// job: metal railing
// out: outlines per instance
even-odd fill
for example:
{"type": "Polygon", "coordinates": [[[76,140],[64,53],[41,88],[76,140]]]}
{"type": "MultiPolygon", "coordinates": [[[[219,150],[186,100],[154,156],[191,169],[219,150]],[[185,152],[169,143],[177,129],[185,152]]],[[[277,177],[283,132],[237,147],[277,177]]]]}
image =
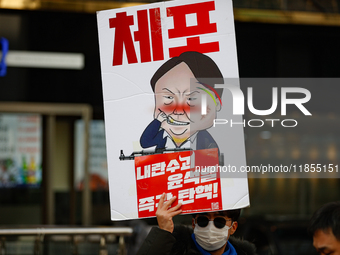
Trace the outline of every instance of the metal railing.
{"type": "MultiPolygon", "coordinates": [[[[13,253],[8,249],[9,243],[13,243],[15,239],[15,245],[20,245],[20,237],[29,236],[33,237],[31,245],[24,247],[24,253],[37,255],[44,254],[56,254],[60,253],[47,248],[47,243],[57,243],[62,241],[66,241],[70,243],[69,253],[73,255],[78,254],[83,254],[78,249],[81,242],[96,243],[96,254],[103,255],[107,255],[109,250],[108,245],[110,242],[115,244],[116,250],[115,254],[120,255],[126,255],[127,253],[124,237],[129,236],[133,234],[133,229],[129,227],[78,227],[60,228],[39,227],[35,228],[16,228],[0,229],[0,255],[11,254],[18,254],[18,249],[13,253]]],[[[93,254],[93,248],[91,253],[85,251],[84,254],[93,254]]]]}

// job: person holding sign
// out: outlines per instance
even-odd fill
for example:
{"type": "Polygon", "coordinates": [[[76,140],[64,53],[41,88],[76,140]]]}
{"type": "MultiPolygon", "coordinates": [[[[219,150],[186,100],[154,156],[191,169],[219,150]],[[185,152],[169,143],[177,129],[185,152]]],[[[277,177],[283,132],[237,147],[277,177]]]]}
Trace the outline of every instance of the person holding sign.
{"type": "Polygon", "coordinates": [[[230,237],[235,233],[238,225],[237,220],[240,214],[240,209],[203,213],[195,214],[192,220],[192,230],[184,226],[174,226],[172,218],[182,212],[180,202],[175,206],[171,207],[177,197],[174,197],[165,202],[165,194],[163,194],[159,202],[156,214],[159,228],[153,227],[137,254],[138,255],[227,255],[251,255],[255,254],[255,246],[247,241],[235,239],[230,237]]]}
{"type": "Polygon", "coordinates": [[[166,62],[156,71],[151,80],[151,86],[155,94],[155,100],[154,119],[144,131],[140,139],[140,143],[143,148],[147,148],[156,146],[156,149],[165,149],[184,148],[198,150],[203,149],[218,148],[218,145],[211,135],[205,130],[212,126],[217,112],[221,109],[222,105],[221,97],[222,93],[222,89],[214,89],[215,84],[223,84],[223,77],[218,67],[211,58],[198,52],[190,51],[170,59],[166,62]]]}

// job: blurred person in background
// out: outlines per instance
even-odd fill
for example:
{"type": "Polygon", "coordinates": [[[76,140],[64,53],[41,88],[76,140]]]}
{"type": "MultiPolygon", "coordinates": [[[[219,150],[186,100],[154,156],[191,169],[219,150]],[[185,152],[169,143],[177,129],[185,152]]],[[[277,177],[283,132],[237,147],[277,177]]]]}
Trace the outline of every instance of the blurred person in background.
{"type": "Polygon", "coordinates": [[[309,232],[313,237],[313,244],[319,254],[326,255],[340,255],[340,201],[325,204],[314,213],[310,221],[309,232]]]}

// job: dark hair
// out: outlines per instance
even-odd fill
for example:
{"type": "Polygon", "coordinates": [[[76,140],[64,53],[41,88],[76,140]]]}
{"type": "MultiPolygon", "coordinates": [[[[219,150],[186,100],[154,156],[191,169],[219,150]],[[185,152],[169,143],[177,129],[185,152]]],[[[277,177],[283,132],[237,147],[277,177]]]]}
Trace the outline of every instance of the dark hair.
{"type": "MultiPolygon", "coordinates": [[[[234,210],[229,210],[217,211],[217,213],[221,215],[226,216],[229,218],[231,218],[233,222],[238,220],[239,217],[241,212],[241,209],[232,209],[234,210]]],[[[195,218],[197,214],[192,214],[192,217],[195,218]]]]}
{"type": "Polygon", "coordinates": [[[314,233],[318,230],[320,230],[327,231],[331,229],[334,235],[339,242],[340,240],[340,201],[336,201],[338,202],[331,202],[324,205],[316,211],[315,212],[311,218],[308,230],[309,234],[314,235],[314,233]]]}
{"type": "MultiPolygon", "coordinates": [[[[165,74],[173,68],[179,64],[183,62],[188,65],[188,66],[194,75],[197,80],[203,84],[207,84],[214,88],[216,84],[223,84],[223,76],[215,62],[209,57],[201,53],[193,51],[189,51],[183,53],[177,57],[173,57],[163,64],[155,73],[151,79],[150,83],[154,92],[155,90],[155,85],[158,80],[165,74]]],[[[223,89],[215,89],[219,96],[222,96],[223,89]]]]}

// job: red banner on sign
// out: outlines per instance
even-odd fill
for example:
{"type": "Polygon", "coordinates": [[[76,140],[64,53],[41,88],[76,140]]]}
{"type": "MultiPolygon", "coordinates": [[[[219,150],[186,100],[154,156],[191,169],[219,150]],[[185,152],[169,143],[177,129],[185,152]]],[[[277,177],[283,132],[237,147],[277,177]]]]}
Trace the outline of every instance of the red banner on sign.
{"type": "Polygon", "coordinates": [[[208,171],[209,167],[218,165],[218,148],[210,149],[161,154],[137,157],[135,159],[135,168],[138,204],[138,214],[139,218],[155,216],[159,200],[163,192],[167,194],[166,199],[168,200],[174,196],[178,196],[174,205],[181,201],[183,213],[190,213],[208,211],[222,210],[221,186],[219,172],[215,171],[208,171]]]}

